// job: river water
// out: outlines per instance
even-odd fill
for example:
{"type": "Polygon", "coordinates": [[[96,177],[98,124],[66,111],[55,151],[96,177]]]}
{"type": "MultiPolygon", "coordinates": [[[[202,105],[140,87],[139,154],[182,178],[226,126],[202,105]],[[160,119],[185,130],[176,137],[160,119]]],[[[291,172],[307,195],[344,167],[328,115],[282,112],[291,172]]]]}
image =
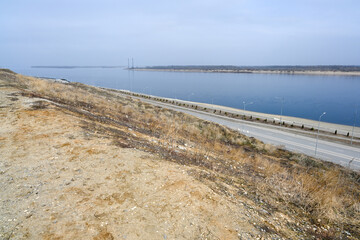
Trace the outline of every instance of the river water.
{"type": "Polygon", "coordinates": [[[172,72],[144,71],[134,71],[117,68],[28,68],[24,69],[12,69],[22,74],[41,77],[64,78],[73,82],[79,82],[91,85],[117,89],[122,89],[165,97],[209,103],[243,109],[245,101],[245,110],[274,114],[281,114],[291,116],[317,120],[323,112],[327,113],[321,120],[327,122],[350,125],[360,126],[360,76],[335,76],[275,74],[254,74],[220,73],[172,72]]]}

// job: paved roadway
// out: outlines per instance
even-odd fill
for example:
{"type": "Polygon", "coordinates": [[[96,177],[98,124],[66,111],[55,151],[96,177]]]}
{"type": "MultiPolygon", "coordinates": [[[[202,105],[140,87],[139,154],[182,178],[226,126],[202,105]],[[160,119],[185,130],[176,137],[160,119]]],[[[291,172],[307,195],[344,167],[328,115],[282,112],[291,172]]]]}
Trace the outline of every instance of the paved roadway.
{"type": "MultiPolygon", "coordinates": [[[[237,130],[242,133],[248,136],[254,137],[266,143],[283,146],[285,148],[289,150],[306,154],[306,155],[315,156],[315,152],[316,138],[301,135],[294,133],[288,132],[275,128],[271,128],[265,125],[261,126],[261,124],[251,123],[244,121],[231,119],[226,117],[212,116],[206,114],[182,109],[181,111],[185,112],[203,119],[221,124],[237,130]]],[[[349,166],[353,169],[360,170],[360,149],[350,146],[340,144],[319,139],[318,144],[316,157],[327,161],[331,161],[345,166],[349,166]]]]}
{"type": "Polygon", "coordinates": [[[271,125],[252,122],[217,115],[206,112],[191,109],[147,99],[139,97],[131,96],[133,98],[158,106],[189,114],[205,120],[217,123],[228,127],[238,131],[248,136],[257,138],[265,143],[269,143],[275,145],[284,147],[285,149],[319,158],[323,160],[333,162],[350,168],[357,171],[360,171],[360,148],[322,139],[318,139],[317,150],[317,154],[315,155],[316,135],[305,135],[297,130],[293,131],[286,130],[283,128],[271,125]]]}
{"type": "MultiPolygon", "coordinates": [[[[269,125],[258,123],[250,122],[218,115],[177,106],[147,99],[139,98],[143,101],[159,106],[193,115],[199,118],[217,123],[239,131],[240,132],[248,136],[254,137],[266,143],[282,146],[286,149],[312,156],[315,156],[315,152],[316,138],[313,136],[307,136],[301,135],[295,132],[291,132],[285,131],[278,127],[273,127],[269,125]]],[[[321,139],[318,140],[316,157],[320,158],[320,159],[337,163],[355,170],[360,170],[360,148],[339,143],[331,142],[321,139]]]]}

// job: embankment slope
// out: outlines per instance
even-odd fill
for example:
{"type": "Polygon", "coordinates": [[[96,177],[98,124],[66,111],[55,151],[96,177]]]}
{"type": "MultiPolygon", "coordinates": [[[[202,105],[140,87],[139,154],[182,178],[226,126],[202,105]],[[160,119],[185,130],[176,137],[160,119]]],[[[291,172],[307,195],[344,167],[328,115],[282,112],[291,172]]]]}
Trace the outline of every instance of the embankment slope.
{"type": "Polygon", "coordinates": [[[247,137],[223,127],[200,120],[190,116],[150,105],[113,92],[76,83],[63,84],[24,76],[0,70],[0,189],[0,237],[6,239],[217,239],[272,239],[337,238],[342,236],[354,239],[359,238],[359,177],[357,173],[332,164],[282,150],[247,137]]]}

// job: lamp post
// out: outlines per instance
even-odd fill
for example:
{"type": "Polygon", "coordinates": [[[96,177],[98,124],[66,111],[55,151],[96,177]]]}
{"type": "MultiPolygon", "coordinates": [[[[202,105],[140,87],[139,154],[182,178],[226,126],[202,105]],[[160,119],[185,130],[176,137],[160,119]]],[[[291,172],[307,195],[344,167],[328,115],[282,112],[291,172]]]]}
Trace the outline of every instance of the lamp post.
{"type": "Polygon", "coordinates": [[[152,95],[152,88],[150,87],[146,87],[144,88],[143,89],[143,93],[145,94],[152,95]]]}
{"type": "Polygon", "coordinates": [[[282,121],[283,111],[284,97],[275,97],[275,99],[281,99],[281,105],[280,120],[280,124],[282,121]]]}
{"type": "Polygon", "coordinates": [[[284,98],[283,96],[281,106],[281,110],[280,123],[282,120],[283,112],[283,108],[284,98]]]}
{"type": "Polygon", "coordinates": [[[243,101],[244,111],[246,110],[246,105],[250,105],[254,103],[253,102],[245,103],[247,102],[243,101]]]}
{"type": "Polygon", "coordinates": [[[192,93],[188,95],[188,101],[190,101],[190,97],[195,95],[196,94],[192,93]]]}
{"type": "Polygon", "coordinates": [[[319,129],[320,125],[321,117],[327,113],[325,112],[324,112],[320,115],[318,123],[318,128],[316,141],[315,152],[315,157],[317,154],[317,149],[318,141],[319,129]]]}
{"type": "Polygon", "coordinates": [[[357,108],[356,106],[354,117],[354,123],[352,129],[351,146],[353,142],[354,133],[354,130],[356,122],[357,112],[357,108]]]}

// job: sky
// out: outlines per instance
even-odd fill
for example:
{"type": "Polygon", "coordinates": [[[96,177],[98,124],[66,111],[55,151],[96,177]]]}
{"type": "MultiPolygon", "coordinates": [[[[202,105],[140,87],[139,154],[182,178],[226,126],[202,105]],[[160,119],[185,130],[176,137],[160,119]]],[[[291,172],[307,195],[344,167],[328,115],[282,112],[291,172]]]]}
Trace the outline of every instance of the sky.
{"type": "Polygon", "coordinates": [[[313,65],[360,65],[360,0],[200,0],[126,0],[30,0],[0,0],[0,67],[25,67],[36,65],[127,65],[128,58],[134,58],[135,66],[178,65],[313,65]]]}

